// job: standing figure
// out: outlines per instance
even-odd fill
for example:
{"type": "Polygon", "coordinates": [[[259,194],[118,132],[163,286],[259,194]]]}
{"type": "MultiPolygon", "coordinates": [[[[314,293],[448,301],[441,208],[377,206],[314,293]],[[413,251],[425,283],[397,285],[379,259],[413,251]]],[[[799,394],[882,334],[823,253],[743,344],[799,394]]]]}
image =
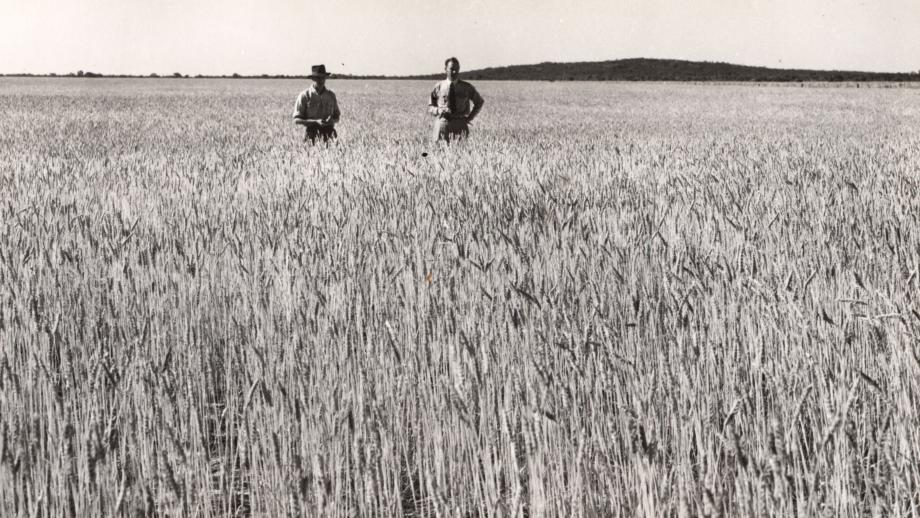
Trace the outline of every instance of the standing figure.
{"type": "Polygon", "coordinates": [[[306,126],[304,141],[308,140],[313,144],[319,136],[325,142],[336,138],[337,134],[334,126],[340,120],[340,113],[335,94],[331,91],[325,88],[325,81],[331,74],[326,72],[325,65],[313,65],[309,77],[312,81],[312,86],[299,94],[296,100],[293,116],[295,125],[306,126]]]}
{"type": "Polygon", "coordinates": [[[468,82],[459,80],[460,63],[456,57],[450,57],[445,62],[446,79],[436,84],[431,93],[429,107],[429,113],[436,117],[433,134],[433,140],[444,140],[449,142],[453,137],[466,137],[469,133],[469,124],[478,114],[484,104],[484,100],[473,86],[468,82]]]}

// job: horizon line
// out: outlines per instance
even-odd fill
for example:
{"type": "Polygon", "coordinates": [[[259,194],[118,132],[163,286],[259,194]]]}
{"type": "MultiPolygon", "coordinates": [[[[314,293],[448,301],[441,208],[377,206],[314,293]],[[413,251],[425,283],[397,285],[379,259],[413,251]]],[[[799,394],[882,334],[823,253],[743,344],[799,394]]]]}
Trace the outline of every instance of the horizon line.
{"type": "MultiPolygon", "coordinates": [[[[758,69],[781,72],[809,72],[888,75],[920,75],[920,70],[888,72],[883,71],[824,68],[778,68],[769,66],[741,64],[724,61],[692,60],[673,58],[658,58],[632,57],[615,59],[584,61],[545,61],[534,63],[503,65],[477,68],[462,72],[462,74],[471,74],[508,68],[547,65],[584,65],[632,61],[674,61],[693,64],[727,65],[737,67],[758,69]]],[[[78,69],[77,71],[59,72],[0,72],[0,77],[81,77],[78,73],[83,72],[85,78],[103,77],[142,78],[249,78],[253,79],[266,78],[281,78],[304,79],[309,77],[305,74],[267,73],[263,72],[248,74],[234,72],[219,74],[185,73],[180,72],[162,73],[154,71],[149,73],[100,72],[91,70],[78,69]]],[[[382,79],[423,79],[444,74],[439,72],[395,75],[355,73],[332,73],[332,78],[382,79]]]]}

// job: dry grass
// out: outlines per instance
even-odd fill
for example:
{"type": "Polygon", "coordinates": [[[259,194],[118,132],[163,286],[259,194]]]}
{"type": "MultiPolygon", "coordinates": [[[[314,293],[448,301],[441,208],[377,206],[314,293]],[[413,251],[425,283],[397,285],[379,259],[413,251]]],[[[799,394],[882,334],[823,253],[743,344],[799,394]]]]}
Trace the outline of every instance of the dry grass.
{"type": "Polygon", "coordinates": [[[339,147],[304,149],[287,118],[300,83],[263,81],[0,81],[0,516],[224,515],[393,516],[701,516],[917,516],[920,491],[920,97],[911,89],[814,89],[732,86],[480,83],[487,104],[470,145],[445,148],[428,145],[427,83],[332,82],[344,114],[339,147]]]}

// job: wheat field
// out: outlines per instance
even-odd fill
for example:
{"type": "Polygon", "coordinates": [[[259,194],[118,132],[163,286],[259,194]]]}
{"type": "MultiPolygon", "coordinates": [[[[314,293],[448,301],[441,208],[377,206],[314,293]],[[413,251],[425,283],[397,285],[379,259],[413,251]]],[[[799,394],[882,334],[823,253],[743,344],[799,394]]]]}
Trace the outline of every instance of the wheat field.
{"type": "Polygon", "coordinates": [[[0,516],[919,516],[920,505],[920,88],[735,85],[477,82],[486,104],[469,141],[453,146],[432,145],[426,109],[429,82],[329,81],[343,109],[337,146],[305,147],[289,116],[303,82],[269,80],[133,80],[1,79],[0,84],[0,516]]]}

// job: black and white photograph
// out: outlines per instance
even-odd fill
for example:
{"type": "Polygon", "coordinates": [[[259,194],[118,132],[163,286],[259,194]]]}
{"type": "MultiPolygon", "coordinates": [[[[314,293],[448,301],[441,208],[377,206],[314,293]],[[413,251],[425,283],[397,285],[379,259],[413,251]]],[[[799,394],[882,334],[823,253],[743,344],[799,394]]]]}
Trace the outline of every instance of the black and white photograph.
{"type": "Polygon", "coordinates": [[[920,517],[920,2],[916,0],[464,0],[265,0],[0,0],[0,518],[153,517],[527,517],[920,517]]]}

